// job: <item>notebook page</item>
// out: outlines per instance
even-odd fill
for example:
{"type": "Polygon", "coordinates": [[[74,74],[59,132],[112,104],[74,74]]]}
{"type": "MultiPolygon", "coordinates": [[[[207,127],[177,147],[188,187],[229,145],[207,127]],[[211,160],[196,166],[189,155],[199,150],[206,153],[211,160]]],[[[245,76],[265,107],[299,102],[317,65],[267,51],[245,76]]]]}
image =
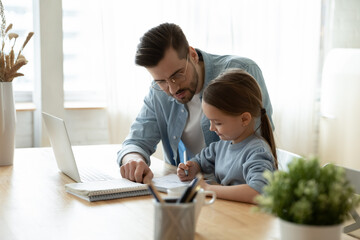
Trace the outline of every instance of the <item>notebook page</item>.
{"type": "Polygon", "coordinates": [[[176,174],[170,174],[165,176],[153,178],[152,180],[154,185],[159,191],[163,192],[167,192],[167,189],[175,188],[179,187],[188,186],[190,182],[191,181],[181,182],[180,180],[176,174]]]}

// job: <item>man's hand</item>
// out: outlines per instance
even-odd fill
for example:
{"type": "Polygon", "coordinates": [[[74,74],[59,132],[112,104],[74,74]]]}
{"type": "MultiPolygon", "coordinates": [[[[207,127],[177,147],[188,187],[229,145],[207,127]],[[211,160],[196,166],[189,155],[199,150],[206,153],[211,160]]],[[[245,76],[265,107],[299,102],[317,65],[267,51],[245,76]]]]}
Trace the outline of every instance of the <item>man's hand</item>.
{"type": "Polygon", "coordinates": [[[120,168],[121,176],[135,182],[144,183],[148,183],[152,180],[153,176],[153,174],[149,167],[141,155],[136,153],[129,153],[123,157],[122,163],[123,163],[121,167],[120,168]]]}

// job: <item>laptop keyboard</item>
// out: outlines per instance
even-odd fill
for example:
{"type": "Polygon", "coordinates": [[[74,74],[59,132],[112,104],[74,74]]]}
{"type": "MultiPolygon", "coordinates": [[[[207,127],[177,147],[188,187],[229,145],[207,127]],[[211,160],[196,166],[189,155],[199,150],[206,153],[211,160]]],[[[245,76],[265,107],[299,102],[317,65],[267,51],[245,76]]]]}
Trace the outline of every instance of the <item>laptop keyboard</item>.
{"type": "Polygon", "coordinates": [[[114,178],[104,173],[100,172],[99,171],[99,170],[91,168],[82,168],[80,171],[80,175],[82,182],[87,182],[105,180],[110,180],[114,179],[114,178]]]}

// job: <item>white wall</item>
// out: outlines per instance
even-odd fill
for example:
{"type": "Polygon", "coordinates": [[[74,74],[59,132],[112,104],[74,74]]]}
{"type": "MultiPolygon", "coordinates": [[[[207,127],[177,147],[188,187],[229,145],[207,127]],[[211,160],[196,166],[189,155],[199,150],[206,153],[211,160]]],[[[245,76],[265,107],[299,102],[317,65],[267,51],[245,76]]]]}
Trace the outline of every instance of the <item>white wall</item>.
{"type": "MultiPolygon", "coordinates": [[[[105,144],[109,143],[109,139],[107,118],[106,109],[84,109],[80,110],[78,109],[74,110],[70,109],[65,111],[65,116],[64,118],[72,145],[78,145],[105,144]]],[[[17,148],[32,147],[34,146],[34,142],[33,119],[33,111],[17,111],[16,146],[17,148]]]]}
{"type": "Polygon", "coordinates": [[[33,125],[33,112],[31,111],[17,111],[16,114],[17,121],[16,126],[15,147],[20,148],[28,147],[32,147],[33,145],[33,134],[34,132],[32,127],[33,125]]]}

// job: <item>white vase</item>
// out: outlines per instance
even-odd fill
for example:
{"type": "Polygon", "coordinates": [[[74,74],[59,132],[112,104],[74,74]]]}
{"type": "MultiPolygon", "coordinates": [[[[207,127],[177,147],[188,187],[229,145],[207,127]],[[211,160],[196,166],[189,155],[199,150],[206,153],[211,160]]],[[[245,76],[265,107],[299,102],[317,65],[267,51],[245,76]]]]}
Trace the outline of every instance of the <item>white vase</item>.
{"type": "Polygon", "coordinates": [[[16,117],[16,113],[14,100],[13,93],[12,82],[0,82],[0,166],[12,165],[13,163],[15,144],[16,117]]]}
{"type": "Polygon", "coordinates": [[[340,240],[343,227],[342,224],[326,226],[304,225],[290,222],[280,219],[280,231],[282,240],[340,240]]]}

